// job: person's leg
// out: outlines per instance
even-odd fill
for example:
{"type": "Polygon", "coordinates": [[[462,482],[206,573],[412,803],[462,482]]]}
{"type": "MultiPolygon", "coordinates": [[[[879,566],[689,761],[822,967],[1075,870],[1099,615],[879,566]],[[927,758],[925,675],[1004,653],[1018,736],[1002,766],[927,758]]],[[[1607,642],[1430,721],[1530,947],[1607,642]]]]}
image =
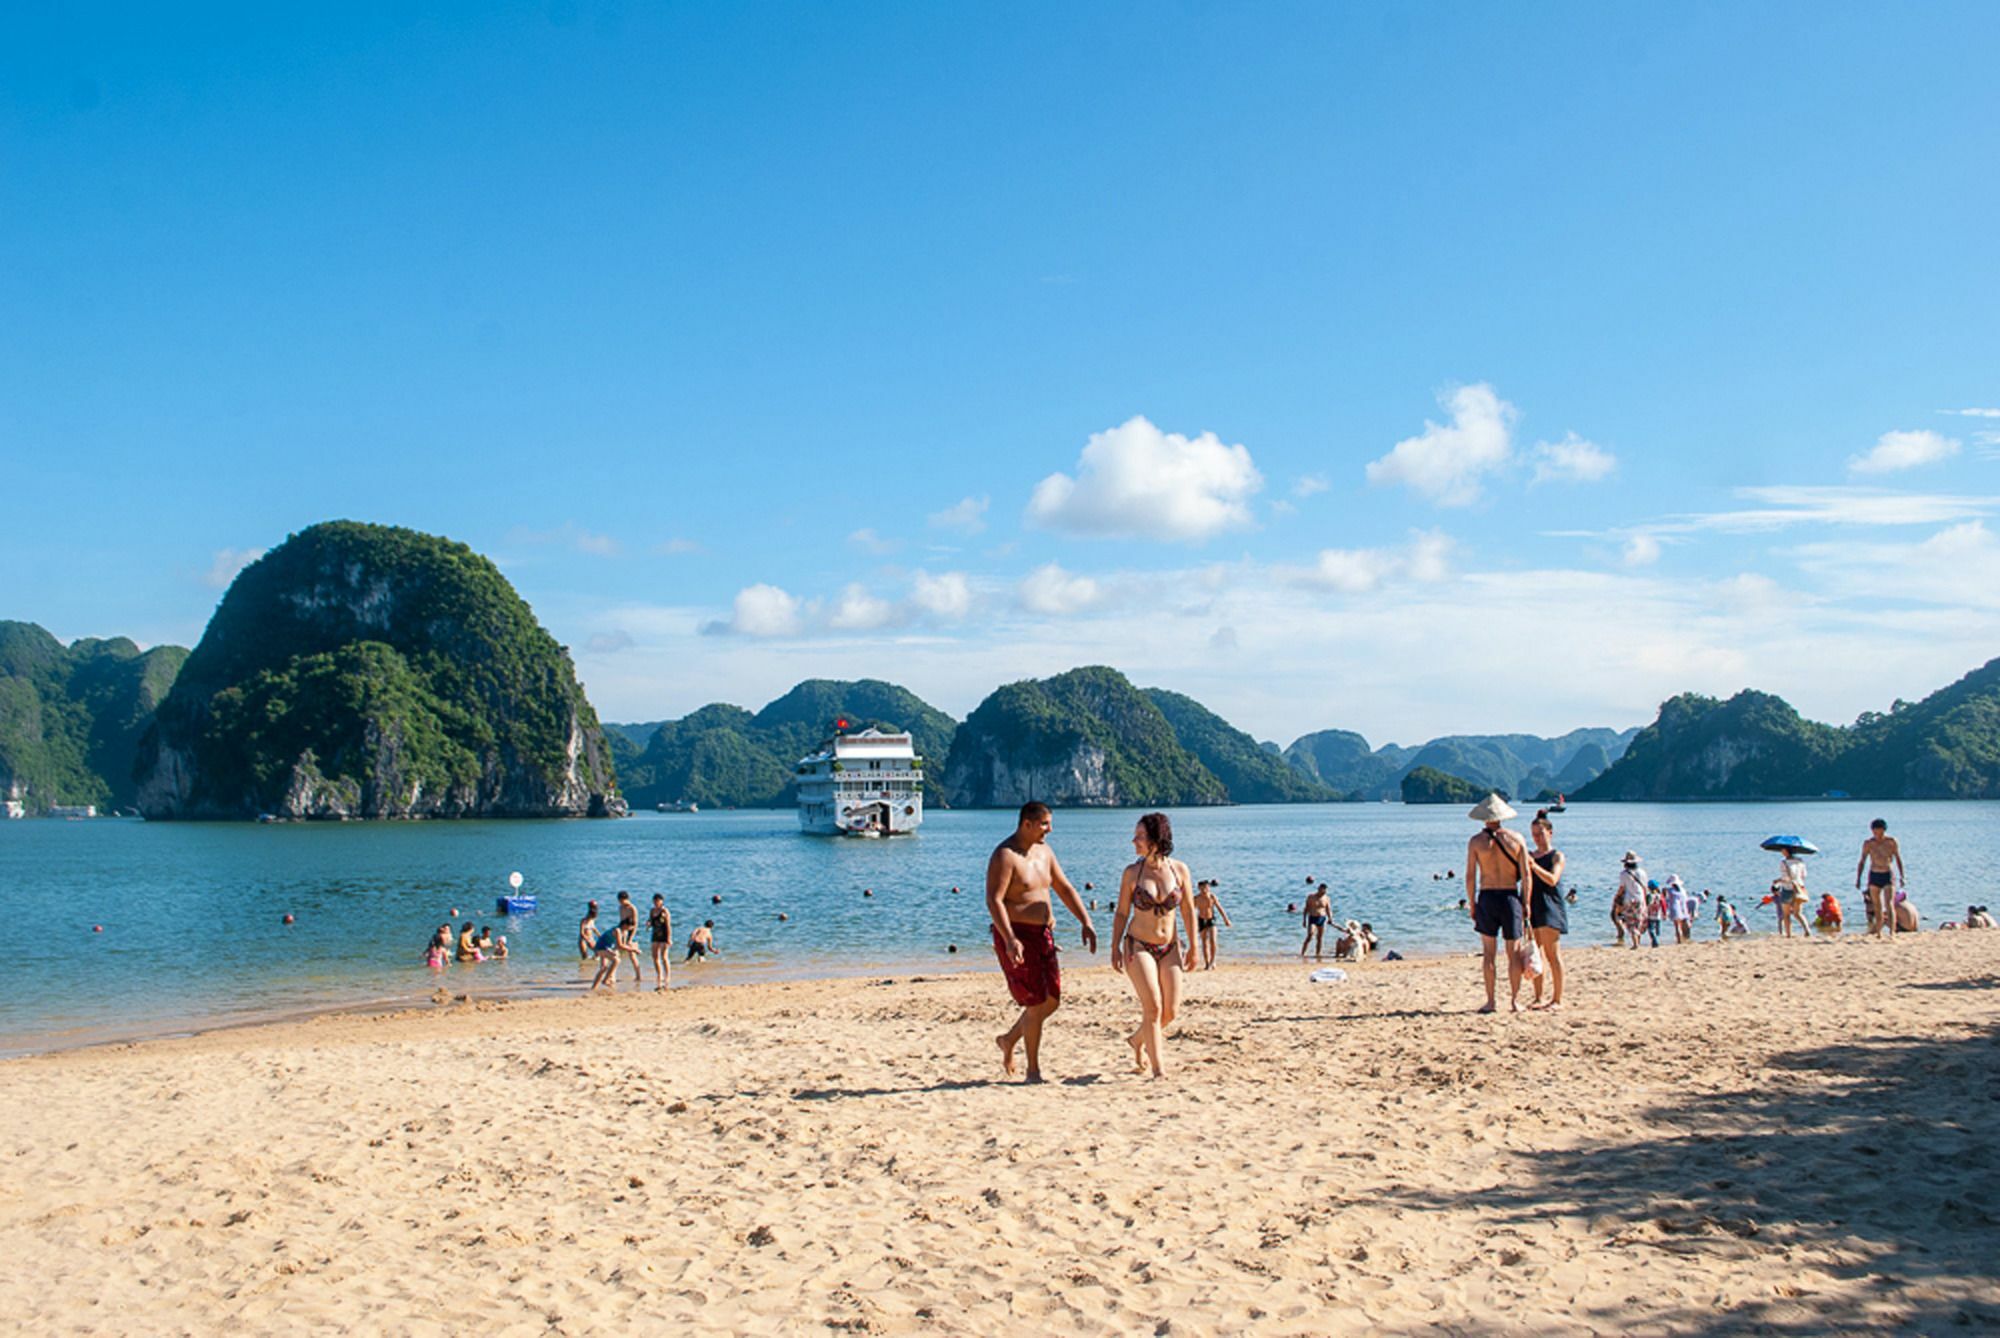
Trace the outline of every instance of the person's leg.
{"type": "Polygon", "coordinates": [[[1201,940],[1204,969],[1212,969],[1216,961],[1218,932],[1215,928],[1211,927],[1201,932],[1201,940]]]}
{"type": "Polygon", "coordinates": [[[1003,1069],[1008,1077],[1016,1076],[1015,1050],[1020,1044],[1027,1028],[1028,1018],[1028,1010],[1024,1007],[1010,1028],[995,1038],[997,1044],[1003,1055],[1003,1069]]]}
{"type": "Polygon", "coordinates": [[[1182,960],[1177,949],[1159,964],[1158,974],[1160,983],[1161,1008],[1160,1021],[1162,1036],[1177,1021],[1183,974],[1182,960]]]}
{"type": "Polygon", "coordinates": [[[1059,1000],[1051,998],[1024,1010],[1022,1032],[1026,1058],[1026,1081],[1037,1084],[1042,1081],[1039,1065],[1039,1049],[1044,1021],[1059,1007],[1059,1000]]]}
{"type": "Polygon", "coordinates": [[[1518,940],[1508,940],[1507,960],[1510,991],[1510,1011],[1515,1012],[1521,1011],[1518,995],[1523,976],[1520,955],[1517,949],[1518,940]]]}
{"type": "Polygon", "coordinates": [[[1149,1062],[1154,1077],[1162,1074],[1160,1054],[1161,1018],[1161,998],[1158,963],[1151,954],[1143,951],[1130,951],[1126,958],[1126,969],[1141,1009],[1141,1018],[1138,1029],[1128,1040],[1134,1052],[1134,1072],[1144,1072],[1149,1062]]]}
{"type": "Polygon", "coordinates": [[[1496,961],[1497,941],[1493,934],[1480,934],[1482,946],[1482,971],[1485,994],[1485,1003],[1479,1012],[1490,1013],[1496,1011],[1496,961]]]}
{"type": "Polygon", "coordinates": [[[1323,961],[1323,941],[1326,926],[1323,924],[1316,927],[1314,933],[1314,955],[1315,961],[1323,961]]]}
{"type": "Polygon", "coordinates": [[[1306,955],[1311,943],[1313,930],[1309,927],[1305,931],[1299,956],[1303,959],[1306,955]]]}
{"type": "Polygon", "coordinates": [[[1546,963],[1545,973],[1551,986],[1551,994],[1548,1006],[1552,1008],[1561,1007],[1564,976],[1559,947],[1561,938],[1560,932],[1553,928],[1545,928],[1537,931],[1537,936],[1542,948],[1546,963]]]}

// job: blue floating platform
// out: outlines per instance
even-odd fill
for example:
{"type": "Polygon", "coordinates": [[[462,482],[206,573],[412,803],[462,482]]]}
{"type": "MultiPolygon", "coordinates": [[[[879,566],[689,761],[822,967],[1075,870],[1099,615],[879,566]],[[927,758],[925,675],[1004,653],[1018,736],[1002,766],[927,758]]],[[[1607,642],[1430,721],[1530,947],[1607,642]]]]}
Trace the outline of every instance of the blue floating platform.
{"type": "Polygon", "coordinates": [[[502,895],[497,900],[497,912],[502,915],[509,915],[535,912],[537,908],[537,898],[533,895],[502,895]]]}

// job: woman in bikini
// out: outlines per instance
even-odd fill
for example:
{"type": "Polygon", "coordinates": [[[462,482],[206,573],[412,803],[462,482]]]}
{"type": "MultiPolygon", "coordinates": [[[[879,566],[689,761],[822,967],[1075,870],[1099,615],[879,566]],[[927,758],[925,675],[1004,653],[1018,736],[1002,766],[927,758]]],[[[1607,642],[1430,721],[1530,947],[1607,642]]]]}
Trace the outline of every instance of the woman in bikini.
{"type": "Polygon", "coordinates": [[[1154,1078],[1163,1076],[1161,1054],[1164,1031],[1176,1014],[1183,970],[1193,970],[1199,953],[1192,883],[1187,864],[1171,858],[1174,845],[1168,815],[1156,812],[1142,815],[1135,827],[1132,843],[1138,859],[1123,872],[1112,933],[1111,966],[1128,974],[1143,1012],[1138,1030],[1126,1039],[1134,1054],[1134,1072],[1145,1072],[1149,1064],[1154,1078]],[[1186,922],[1188,944],[1183,958],[1176,916],[1186,922]]]}
{"type": "Polygon", "coordinates": [[[1536,813],[1530,830],[1535,847],[1530,856],[1533,877],[1530,908],[1530,928],[1542,951],[1546,964],[1545,973],[1533,979],[1534,996],[1529,1005],[1530,1009],[1561,1008],[1564,978],[1559,948],[1561,938],[1568,930],[1567,905],[1561,893],[1561,882],[1565,867],[1564,855],[1553,846],[1553,826],[1545,809],[1536,813]],[[1544,977],[1549,982],[1553,994],[1545,1004],[1542,998],[1544,977]]]}

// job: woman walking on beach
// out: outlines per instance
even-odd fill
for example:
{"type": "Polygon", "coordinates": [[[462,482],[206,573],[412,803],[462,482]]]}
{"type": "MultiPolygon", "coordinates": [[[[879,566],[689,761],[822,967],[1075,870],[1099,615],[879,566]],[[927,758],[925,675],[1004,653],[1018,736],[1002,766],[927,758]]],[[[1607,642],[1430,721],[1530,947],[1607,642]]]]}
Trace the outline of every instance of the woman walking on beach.
{"type": "Polygon", "coordinates": [[[1565,864],[1564,855],[1553,845],[1553,826],[1545,809],[1536,813],[1530,828],[1534,848],[1530,855],[1532,882],[1530,910],[1530,928],[1546,962],[1545,972],[1533,979],[1534,994],[1529,1009],[1556,1009],[1562,1006],[1564,970],[1559,951],[1560,939],[1568,930],[1567,909],[1561,887],[1565,864]],[[1551,996],[1545,1005],[1541,998],[1544,978],[1551,984],[1551,996]]]}
{"type": "Polygon", "coordinates": [[[1150,1070],[1155,1079],[1163,1075],[1161,1054],[1164,1031],[1176,1015],[1183,970],[1195,967],[1199,940],[1194,920],[1193,887],[1187,864],[1172,858],[1174,844],[1168,815],[1156,812],[1140,817],[1131,840],[1138,860],[1123,871],[1114,922],[1111,953],[1113,969],[1126,972],[1142,1010],[1140,1026],[1126,1041],[1133,1051],[1135,1073],[1150,1070]],[[1184,959],[1179,948],[1177,916],[1186,922],[1188,945],[1184,959]]]}
{"type": "Polygon", "coordinates": [[[656,976],[656,992],[668,990],[671,971],[671,952],[674,945],[670,913],[665,905],[663,895],[655,893],[653,897],[649,918],[650,944],[651,957],[656,976]]]}

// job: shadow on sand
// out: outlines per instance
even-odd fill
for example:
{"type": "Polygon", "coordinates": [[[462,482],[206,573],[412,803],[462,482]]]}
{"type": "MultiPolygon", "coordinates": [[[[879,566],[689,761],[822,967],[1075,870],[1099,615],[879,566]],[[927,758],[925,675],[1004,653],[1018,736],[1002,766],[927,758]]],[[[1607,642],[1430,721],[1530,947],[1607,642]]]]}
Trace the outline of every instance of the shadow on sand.
{"type": "MultiPolygon", "coordinates": [[[[2000,1321],[1995,1259],[2000,1253],[2000,1184],[1993,1147],[2000,1107],[2000,1027],[1958,1026],[1941,1036],[1896,1036],[1799,1050],[1780,1055],[1749,1084],[1723,1091],[1690,1093],[1655,1107],[1624,1137],[1526,1159],[1512,1182],[1484,1194],[1512,1223],[1527,1224],[1551,1214],[1582,1215],[1606,1242],[1605,1265],[1614,1267],[1618,1251],[1665,1250],[1685,1259],[1690,1294],[1713,1297],[1703,1279],[1752,1271],[1764,1285],[1755,1298],[1721,1311],[1704,1302],[1670,1302],[1645,1314],[1638,1327],[1804,1334],[1869,1326],[1918,1332],[1993,1331],[2000,1321]]],[[[1629,1305],[1601,1316],[1577,1313],[1583,1324],[1616,1326],[1635,1318],[1629,1305]]],[[[1401,1195],[1410,1208],[1446,1206],[1420,1190],[1401,1195]]]]}

